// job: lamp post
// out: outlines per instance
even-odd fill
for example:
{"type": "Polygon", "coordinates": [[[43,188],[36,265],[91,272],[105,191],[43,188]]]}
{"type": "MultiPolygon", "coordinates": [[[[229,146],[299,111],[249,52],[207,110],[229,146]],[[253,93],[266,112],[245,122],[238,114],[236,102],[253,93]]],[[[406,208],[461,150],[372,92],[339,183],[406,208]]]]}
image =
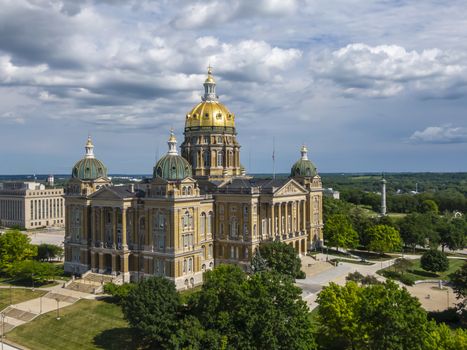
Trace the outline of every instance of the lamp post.
{"type": "Polygon", "coordinates": [[[447,291],[447,307],[449,310],[449,289],[447,289],[446,293],[447,291]]]}
{"type": "Polygon", "coordinates": [[[2,330],[1,339],[1,350],[3,350],[4,338],[4,324],[5,314],[3,313],[0,314],[1,320],[1,326],[2,330]]]}
{"type": "Polygon", "coordinates": [[[10,305],[12,305],[12,286],[11,284],[9,288],[10,292],[9,294],[10,296],[10,305]]]}
{"type": "Polygon", "coordinates": [[[57,306],[57,315],[56,319],[59,320],[60,320],[59,309],[59,300],[60,302],[59,298],[56,298],[57,306]]]}
{"type": "Polygon", "coordinates": [[[38,314],[42,314],[42,295],[40,298],[40,313],[38,314]]]}

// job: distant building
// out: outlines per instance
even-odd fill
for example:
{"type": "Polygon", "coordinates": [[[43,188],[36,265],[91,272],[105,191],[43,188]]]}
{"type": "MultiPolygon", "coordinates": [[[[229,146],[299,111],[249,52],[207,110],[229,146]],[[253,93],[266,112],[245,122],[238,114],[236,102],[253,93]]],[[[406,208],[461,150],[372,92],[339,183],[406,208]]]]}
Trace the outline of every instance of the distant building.
{"type": "Polygon", "coordinates": [[[326,188],[322,190],[325,196],[332,197],[334,199],[340,200],[340,192],[332,189],[333,188],[326,188]]]}
{"type": "Polygon", "coordinates": [[[63,188],[46,188],[45,185],[37,182],[4,182],[0,187],[0,222],[2,226],[12,227],[16,225],[28,229],[48,226],[64,227],[65,223],[65,217],[63,193],[63,188]]]}

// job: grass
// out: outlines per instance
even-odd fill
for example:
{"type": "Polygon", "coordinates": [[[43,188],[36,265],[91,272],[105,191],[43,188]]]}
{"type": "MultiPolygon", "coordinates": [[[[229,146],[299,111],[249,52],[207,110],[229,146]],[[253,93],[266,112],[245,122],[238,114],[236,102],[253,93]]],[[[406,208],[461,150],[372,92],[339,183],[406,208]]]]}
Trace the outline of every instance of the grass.
{"type": "MultiPolygon", "coordinates": [[[[434,273],[426,271],[422,269],[420,263],[420,259],[412,260],[413,264],[411,268],[404,273],[404,275],[415,280],[422,280],[437,279],[446,280],[448,279],[448,275],[452,273],[458,269],[464,264],[464,260],[460,259],[449,259],[449,269],[444,272],[434,273]]],[[[394,271],[394,268],[391,266],[378,271],[379,275],[381,271],[388,270],[394,271]]]]}
{"type": "Polygon", "coordinates": [[[139,349],[138,344],[134,342],[132,331],[123,317],[121,309],[118,305],[106,301],[86,300],[80,300],[74,304],[61,310],[61,319],[57,321],[55,312],[51,312],[41,316],[29,323],[18,327],[8,334],[6,338],[34,350],[49,349],[65,349],[69,350],[88,349],[139,349]]]}
{"type": "Polygon", "coordinates": [[[46,294],[46,292],[38,290],[32,291],[31,289],[13,288],[0,288],[0,310],[2,310],[6,307],[10,305],[10,292],[11,294],[11,304],[16,304],[32,299],[37,298],[41,296],[46,294]]]}

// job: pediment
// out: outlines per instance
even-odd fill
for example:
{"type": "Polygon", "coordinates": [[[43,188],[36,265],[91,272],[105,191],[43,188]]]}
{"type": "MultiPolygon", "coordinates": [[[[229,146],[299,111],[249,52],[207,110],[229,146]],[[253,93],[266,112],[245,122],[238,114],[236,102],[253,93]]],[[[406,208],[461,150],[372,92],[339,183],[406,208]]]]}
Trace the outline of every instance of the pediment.
{"type": "Polygon", "coordinates": [[[110,187],[103,187],[97,191],[90,196],[93,200],[110,200],[108,201],[117,200],[121,200],[125,198],[121,196],[121,194],[115,191],[110,187]]]}
{"type": "Polygon", "coordinates": [[[307,194],[307,190],[300,185],[299,183],[292,179],[291,179],[279,188],[274,192],[274,196],[281,196],[296,195],[300,195],[307,194]]]}

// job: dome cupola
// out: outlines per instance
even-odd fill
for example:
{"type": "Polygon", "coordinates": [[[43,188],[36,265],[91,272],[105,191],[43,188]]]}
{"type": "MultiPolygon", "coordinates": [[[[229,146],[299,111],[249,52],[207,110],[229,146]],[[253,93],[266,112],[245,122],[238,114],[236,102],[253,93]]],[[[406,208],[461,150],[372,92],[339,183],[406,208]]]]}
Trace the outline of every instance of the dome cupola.
{"type": "Polygon", "coordinates": [[[305,145],[303,145],[301,149],[301,159],[300,159],[292,166],[291,171],[291,177],[313,177],[318,174],[316,168],[313,163],[309,160],[307,155],[308,151],[305,145]]]}
{"type": "Polygon", "coordinates": [[[107,177],[107,169],[103,163],[94,156],[94,146],[89,135],[85,147],[85,156],[75,164],[72,170],[72,178],[76,178],[82,180],[94,180],[101,177],[107,177]]]}
{"type": "Polygon", "coordinates": [[[153,171],[153,177],[160,177],[166,180],[172,181],[177,180],[181,180],[187,177],[192,176],[191,166],[186,159],[179,155],[178,154],[176,146],[177,142],[174,134],[172,130],[168,142],[169,149],[166,155],[161,158],[156,164],[153,171]]]}
{"type": "Polygon", "coordinates": [[[231,128],[235,128],[234,118],[235,119],[234,114],[230,112],[226,106],[219,101],[216,92],[216,83],[212,74],[212,67],[208,66],[208,75],[203,85],[204,87],[204,94],[201,99],[203,100],[195,106],[186,116],[185,129],[212,128],[212,127],[231,128]]]}

